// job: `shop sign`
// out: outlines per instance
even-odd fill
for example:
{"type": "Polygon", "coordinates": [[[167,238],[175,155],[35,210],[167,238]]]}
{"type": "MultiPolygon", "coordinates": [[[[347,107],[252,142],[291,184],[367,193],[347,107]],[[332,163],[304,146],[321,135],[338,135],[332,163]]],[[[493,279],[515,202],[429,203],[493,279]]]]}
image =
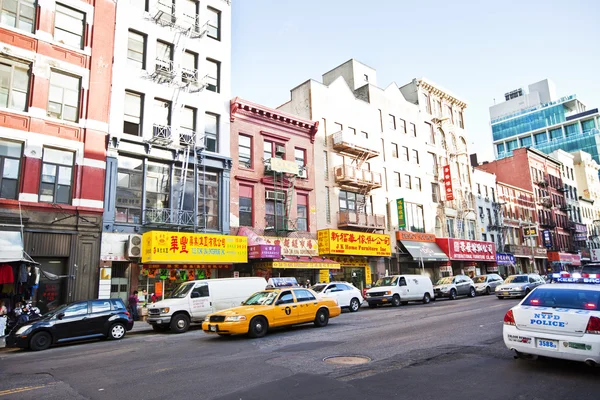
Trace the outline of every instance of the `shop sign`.
{"type": "MultiPolygon", "coordinates": [[[[318,244],[317,240],[305,238],[270,237],[266,236],[259,236],[259,238],[267,244],[271,245],[280,246],[280,255],[289,256],[318,256],[318,244]]],[[[265,258],[271,258],[270,256],[265,258]]]]}
{"type": "MultiPolygon", "coordinates": [[[[521,257],[522,258],[527,257],[531,257],[532,254],[531,247],[527,247],[518,245],[507,245],[507,251],[509,251],[517,257],[521,257]]],[[[547,249],[540,247],[533,247],[533,255],[538,258],[545,258],[547,254],[547,249]]]]}
{"type": "Polygon", "coordinates": [[[434,234],[414,232],[400,231],[396,231],[396,239],[400,241],[410,241],[427,242],[431,242],[435,243],[436,237],[434,234]]]}
{"type": "Polygon", "coordinates": [[[586,248],[584,248],[580,250],[581,260],[590,260],[591,256],[590,249],[586,248]]]}
{"type": "Polygon", "coordinates": [[[224,269],[231,268],[231,264],[171,264],[142,264],[142,269],[152,270],[153,269],[178,269],[182,270],[197,269],[224,269]]]}
{"type": "Polygon", "coordinates": [[[542,235],[543,245],[547,248],[551,248],[553,247],[552,236],[550,230],[547,229],[542,231],[542,235]]]}
{"type": "Polygon", "coordinates": [[[328,269],[323,269],[319,271],[319,282],[324,283],[329,283],[330,281],[330,274],[328,269]]]}
{"type": "Polygon", "coordinates": [[[248,259],[265,258],[274,259],[281,258],[281,247],[278,245],[253,245],[248,247],[248,259]]]}
{"type": "Polygon", "coordinates": [[[537,237],[538,235],[537,228],[535,227],[527,227],[523,228],[523,236],[526,237],[537,237]]]}
{"type": "Polygon", "coordinates": [[[476,260],[485,261],[496,261],[496,251],[494,243],[459,239],[447,238],[439,238],[435,241],[446,253],[453,260],[478,261],[476,260]]]}
{"type": "Polygon", "coordinates": [[[591,261],[596,262],[600,261],[600,249],[591,249],[591,261]]]}
{"type": "Polygon", "coordinates": [[[588,237],[587,230],[587,226],[583,224],[577,223],[575,223],[575,232],[573,238],[573,240],[578,241],[586,241],[588,237]]]}
{"type": "Polygon", "coordinates": [[[364,267],[368,265],[368,263],[367,259],[362,257],[340,256],[330,256],[329,259],[333,261],[338,263],[343,266],[349,266],[364,267]]]}
{"type": "Polygon", "coordinates": [[[339,254],[369,256],[391,256],[391,242],[390,235],[365,233],[329,229],[318,231],[319,254],[339,254]]]}
{"type": "Polygon", "coordinates": [[[496,253],[496,260],[498,264],[506,264],[508,265],[513,264],[513,266],[516,262],[514,255],[506,253],[496,253]]]}
{"type": "Polygon", "coordinates": [[[284,261],[270,261],[268,262],[263,262],[255,263],[254,266],[256,268],[265,268],[288,269],[339,269],[340,265],[336,263],[328,262],[306,262],[284,261]]]}
{"type": "Polygon", "coordinates": [[[404,200],[402,197],[401,199],[397,199],[397,204],[398,224],[398,228],[405,228],[406,226],[405,211],[404,200]]]}
{"type": "Polygon", "coordinates": [[[297,163],[293,161],[289,161],[274,157],[269,159],[271,171],[284,173],[288,173],[294,175],[298,175],[299,172],[297,163]]]}
{"type": "Polygon", "coordinates": [[[366,265],[368,266],[365,266],[365,284],[370,286],[372,283],[372,274],[370,266],[366,265]]]}
{"type": "Polygon", "coordinates": [[[488,273],[494,273],[498,272],[498,266],[490,266],[486,267],[488,273]]]}
{"type": "Polygon", "coordinates": [[[452,267],[450,266],[440,266],[440,272],[447,272],[452,273],[452,267]]]}
{"type": "Polygon", "coordinates": [[[451,170],[450,165],[445,165],[443,168],[445,190],[446,196],[446,200],[454,200],[453,191],[451,174],[451,170]]]}
{"type": "Polygon", "coordinates": [[[547,255],[549,262],[557,262],[561,263],[570,264],[574,266],[578,266],[581,265],[581,260],[579,254],[575,254],[558,252],[548,252],[547,255]]]}
{"type": "Polygon", "coordinates": [[[142,247],[142,263],[187,264],[207,263],[212,264],[221,263],[226,264],[247,262],[247,238],[242,236],[230,236],[214,234],[172,232],[160,231],[151,231],[143,234],[142,247]]]}

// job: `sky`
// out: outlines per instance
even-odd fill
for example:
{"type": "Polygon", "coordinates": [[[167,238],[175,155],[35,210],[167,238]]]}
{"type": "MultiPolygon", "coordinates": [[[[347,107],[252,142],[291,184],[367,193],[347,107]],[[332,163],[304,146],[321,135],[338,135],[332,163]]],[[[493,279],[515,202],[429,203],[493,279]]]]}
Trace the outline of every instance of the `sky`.
{"type": "Polygon", "coordinates": [[[291,89],[309,79],[321,80],[322,74],[353,58],[377,70],[377,86],[384,88],[395,81],[400,87],[415,78],[425,77],[466,102],[465,125],[470,141],[470,153],[477,152],[481,161],[493,159],[493,152],[488,110],[491,105],[504,101],[504,93],[547,78],[555,83],[558,96],[575,94],[590,108],[600,107],[600,0],[595,0],[454,0],[232,0],[232,97],[239,96],[247,100],[274,108],[289,100],[291,89]]]}

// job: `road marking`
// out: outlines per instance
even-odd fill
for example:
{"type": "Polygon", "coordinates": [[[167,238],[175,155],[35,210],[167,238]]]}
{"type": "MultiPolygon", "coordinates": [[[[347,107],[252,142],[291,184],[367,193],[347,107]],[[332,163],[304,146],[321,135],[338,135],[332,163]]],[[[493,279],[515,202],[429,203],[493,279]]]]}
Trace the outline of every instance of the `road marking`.
{"type": "Polygon", "coordinates": [[[153,371],[153,373],[158,373],[168,371],[174,369],[172,368],[164,368],[160,369],[153,371]]]}
{"type": "Polygon", "coordinates": [[[9,389],[1,391],[0,392],[0,397],[18,393],[44,388],[48,386],[53,385],[53,383],[51,383],[47,385],[35,386],[28,386],[17,388],[9,389]]]}

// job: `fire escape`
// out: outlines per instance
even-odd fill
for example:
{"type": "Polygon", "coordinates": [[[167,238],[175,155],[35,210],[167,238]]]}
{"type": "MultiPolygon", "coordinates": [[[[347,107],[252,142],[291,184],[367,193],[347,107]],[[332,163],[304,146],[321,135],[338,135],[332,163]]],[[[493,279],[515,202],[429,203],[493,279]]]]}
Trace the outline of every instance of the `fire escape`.
{"type": "Polygon", "coordinates": [[[299,167],[295,162],[283,160],[281,157],[285,154],[285,149],[277,145],[276,152],[276,157],[263,160],[265,165],[265,176],[273,178],[273,190],[267,190],[265,200],[273,203],[273,214],[267,213],[265,231],[274,233],[278,236],[286,236],[291,232],[297,231],[296,222],[290,217],[292,208],[292,202],[294,198],[296,177],[305,175],[305,166],[299,167]]]}
{"type": "Polygon", "coordinates": [[[157,84],[172,88],[171,101],[154,108],[152,136],[146,144],[176,150],[178,163],[175,177],[177,182],[169,208],[144,208],[143,225],[150,227],[169,227],[176,226],[180,228],[197,230],[206,228],[206,209],[198,211],[199,203],[205,208],[206,200],[205,170],[195,171],[197,165],[203,165],[204,137],[196,131],[195,113],[191,119],[192,125],[175,127],[172,124],[172,115],[183,116],[185,105],[185,94],[199,92],[207,87],[206,78],[199,79],[197,58],[190,60],[186,51],[189,41],[200,39],[206,34],[208,21],[201,27],[198,14],[188,15],[184,10],[178,10],[174,1],[164,0],[157,0],[146,15],[146,19],[173,32],[173,43],[169,44],[161,42],[157,42],[157,52],[153,71],[144,77],[157,84]],[[196,194],[203,197],[196,200],[196,194]],[[191,159],[192,169],[188,170],[191,159]],[[192,182],[191,189],[188,181],[192,182]]]}
{"type": "Polygon", "coordinates": [[[338,211],[338,228],[348,228],[366,231],[379,231],[385,229],[385,216],[372,214],[367,206],[369,195],[373,189],[382,188],[382,178],[381,173],[362,168],[364,164],[369,159],[379,156],[379,151],[372,148],[367,140],[361,140],[354,134],[344,130],[331,134],[332,148],[339,154],[351,160],[350,164],[342,164],[334,168],[335,182],[344,190],[355,193],[354,208],[350,205],[352,201],[347,201],[347,209],[338,211]]]}

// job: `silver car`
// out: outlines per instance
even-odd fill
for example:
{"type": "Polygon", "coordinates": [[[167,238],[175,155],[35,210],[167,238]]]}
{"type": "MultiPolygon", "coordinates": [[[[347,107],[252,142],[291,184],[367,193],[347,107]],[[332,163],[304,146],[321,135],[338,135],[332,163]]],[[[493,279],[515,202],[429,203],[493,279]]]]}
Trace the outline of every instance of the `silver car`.
{"type": "Polygon", "coordinates": [[[476,292],[479,296],[484,294],[489,295],[495,292],[496,287],[502,284],[503,280],[501,276],[497,274],[489,274],[483,275],[476,276],[472,279],[475,285],[476,292]]]}
{"type": "Polygon", "coordinates": [[[545,281],[537,274],[520,274],[518,275],[512,275],[506,278],[503,284],[499,285],[496,289],[495,294],[500,299],[507,297],[523,297],[530,293],[534,288],[545,283],[545,281]]]}
{"type": "Polygon", "coordinates": [[[475,297],[476,294],[475,287],[472,280],[466,275],[457,275],[452,277],[444,277],[439,280],[434,287],[435,298],[439,298],[446,297],[452,300],[456,299],[459,296],[465,295],[471,297],[475,297]]]}

